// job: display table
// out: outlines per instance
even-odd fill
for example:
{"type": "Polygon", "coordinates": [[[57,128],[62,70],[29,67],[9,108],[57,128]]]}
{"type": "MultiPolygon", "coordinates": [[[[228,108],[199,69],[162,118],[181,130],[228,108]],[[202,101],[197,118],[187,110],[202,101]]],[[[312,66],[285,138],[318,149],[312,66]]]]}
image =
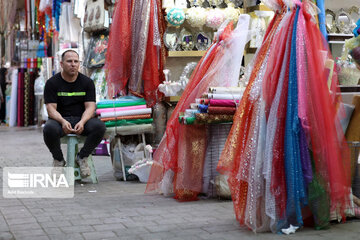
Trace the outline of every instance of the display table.
{"type": "Polygon", "coordinates": [[[105,133],[104,138],[110,139],[110,153],[113,166],[113,168],[117,160],[119,160],[121,164],[121,167],[124,181],[126,181],[126,175],[123,155],[122,152],[122,143],[120,137],[122,136],[137,135],[141,135],[144,146],[146,145],[145,138],[145,133],[152,133],[154,129],[152,124],[140,124],[136,125],[120,126],[108,128],[107,129],[105,133]],[[116,144],[119,152],[118,156],[120,156],[120,159],[116,159],[115,160],[116,156],[114,153],[116,144]]]}

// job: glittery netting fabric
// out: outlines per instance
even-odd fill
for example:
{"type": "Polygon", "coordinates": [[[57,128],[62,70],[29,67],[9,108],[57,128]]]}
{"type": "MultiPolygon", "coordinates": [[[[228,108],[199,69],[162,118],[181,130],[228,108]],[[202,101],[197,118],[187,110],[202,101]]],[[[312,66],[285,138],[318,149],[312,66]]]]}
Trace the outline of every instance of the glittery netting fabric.
{"type": "Polygon", "coordinates": [[[345,219],[344,210],[350,207],[350,155],[338,117],[343,115],[343,110],[340,106],[341,99],[337,96],[337,74],[330,75],[324,61],[332,58],[311,12],[315,12],[312,4],[307,1],[287,1],[293,3],[287,6],[281,1],[266,1],[272,3],[278,10],[268,29],[262,44],[246,72],[246,80],[248,84],[234,117],[233,125],[220,158],[217,170],[221,173],[229,176],[228,182],[232,195],[236,217],[240,224],[248,227],[255,232],[270,231],[277,232],[292,225],[303,226],[306,218],[313,215],[315,228],[321,229],[329,227],[330,213],[335,213],[345,219]]]}

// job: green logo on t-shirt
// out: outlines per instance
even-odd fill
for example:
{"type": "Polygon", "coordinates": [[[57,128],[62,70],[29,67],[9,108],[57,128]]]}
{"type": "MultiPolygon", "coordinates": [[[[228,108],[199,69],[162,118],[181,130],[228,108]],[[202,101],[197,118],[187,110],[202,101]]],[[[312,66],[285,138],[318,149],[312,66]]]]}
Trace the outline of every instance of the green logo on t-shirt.
{"type": "Polygon", "coordinates": [[[58,91],[57,96],[85,96],[86,94],[86,92],[59,92],[58,91]]]}

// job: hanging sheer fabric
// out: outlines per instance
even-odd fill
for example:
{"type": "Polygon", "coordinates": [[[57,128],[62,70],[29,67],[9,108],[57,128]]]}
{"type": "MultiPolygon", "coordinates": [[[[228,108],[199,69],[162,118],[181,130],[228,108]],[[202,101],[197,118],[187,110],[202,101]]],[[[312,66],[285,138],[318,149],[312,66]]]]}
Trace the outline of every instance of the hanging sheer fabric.
{"type": "Polygon", "coordinates": [[[151,0],[150,16],[148,38],[146,46],[146,50],[145,63],[143,67],[142,79],[144,88],[143,92],[148,106],[150,107],[154,106],[158,99],[161,99],[161,94],[158,90],[158,85],[166,79],[163,73],[165,54],[165,47],[161,38],[163,36],[165,28],[163,18],[161,15],[161,5],[159,0],[151,0]]]}
{"type": "Polygon", "coordinates": [[[236,216],[241,225],[244,225],[257,232],[269,230],[276,232],[291,225],[303,226],[304,208],[308,206],[313,216],[316,228],[320,229],[328,226],[330,212],[335,212],[344,218],[344,211],[349,205],[350,184],[349,169],[349,153],[337,115],[343,111],[340,107],[340,100],[336,93],[337,78],[335,73],[332,77],[325,67],[325,60],[331,57],[324,43],[325,42],[314,20],[316,9],[310,1],[286,1],[286,6],[280,1],[265,1],[277,9],[284,7],[283,11],[279,11],[268,28],[264,41],[247,70],[246,77],[248,85],[234,117],[233,125],[218,164],[218,171],[229,176],[228,182],[230,187],[236,216]]]}
{"type": "Polygon", "coordinates": [[[79,33],[81,33],[80,19],[74,17],[73,11],[71,3],[64,2],[61,6],[61,13],[59,21],[60,27],[59,34],[59,38],[63,40],[63,42],[76,42],[76,44],[79,40],[79,33]]]}
{"type": "Polygon", "coordinates": [[[286,191],[285,174],[283,166],[284,160],[282,152],[283,140],[284,132],[282,127],[284,124],[286,111],[286,107],[285,103],[287,98],[287,82],[290,54],[290,50],[292,27],[291,23],[295,16],[294,12],[288,12],[282,22],[282,28],[274,41],[275,45],[274,48],[278,51],[272,51],[269,57],[269,63],[268,68],[264,77],[263,92],[265,103],[269,107],[265,107],[265,113],[268,113],[264,163],[263,170],[265,181],[265,195],[266,213],[271,219],[270,227],[273,232],[277,231],[277,221],[284,217],[286,202],[286,191]]]}
{"type": "Polygon", "coordinates": [[[106,74],[106,80],[108,84],[108,93],[110,98],[118,94],[123,95],[127,95],[127,84],[131,74],[130,70],[131,56],[131,14],[132,0],[123,0],[116,3],[113,18],[113,22],[109,36],[108,47],[107,51],[105,64],[106,74]]]}
{"type": "MultiPolygon", "coordinates": [[[[244,93],[239,106],[234,116],[233,125],[220,158],[217,170],[221,173],[229,176],[228,182],[232,193],[232,197],[236,216],[240,224],[249,226],[253,230],[259,229],[266,230],[266,223],[268,219],[264,218],[264,199],[255,197],[251,198],[251,193],[248,197],[248,192],[254,191],[257,187],[253,184],[249,189],[249,184],[253,182],[250,178],[255,176],[255,169],[254,162],[256,158],[257,150],[261,150],[258,145],[260,124],[264,125],[264,116],[259,116],[259,110],[264,107],[262,98],[260,100],[261,92],[261,82],[265,66],[264,62],[267,62],[268,54],[273,39],[281,21],[284,17],[284,13],[280,13],[275,16],[269,26],[262,45],[257,52],[253,62],[249,66],[250,71],[247,72],[248,85],[244,93]],[[255,209],[259,209],[260,216],[254,216],[255,209]],[[246,203],[251,202],[250,209],[246,203]],[[254,168],[251,168],[251,163],[254,168]]],[[[262,126],[260,134],[263,134],[264,126],[262,126]]],[[[262,144],[264,136],[260,136],[262,144]]],[[[262,151],[258,152],[262,155],[262,151]]]]}
{"type": "Polygon", "coordinates": [[[305,44],[310,51],[307,51],[307,61],[313,64],[308,64],[308,79],[306,91],[307,93],[307,120],[309,124],[309,136],[310,144],[314,160],[316,175],[320,177],[319,181],[325,191],[329,194],[330,202],[330,211],[335,211],[345,220],[345,215],[344,211],[349,208],[350,200],[349,201],[351,183],[350,168],[350,158],[349,151],[339,120],[336,116],[338,111],[343,112],[343,110],[340,106],[340,99],[336,93],[340,91],[337,88],[338,81],[336,73],[330,78],[328,72],[324,64],[315,64],[318,63],[325,63],[324,56],[331,59],[331,55],[319,30],[307,10],[311,6],[303,4],[303,11],[307,35],[306,34],[305,44]]]}
{"type": "Polygon", "coordinates": [[[154,11],[153,7],[152,0],[141,0],[135,3],[135,0],[132,7],[133,11],[131,22],[132,28],[132,47],[131,54],[132,52],[131,66],[131,70],[129,84],[128,88],[131,93],[138,96],[142,96],[144,88],[142,80],[142,76],[145,60],[148,40],[150,25],[151,10],[154,11]]]}
{"type": "Polygon", "coordinates": [[[232,32],[232,24],[224,23],[217,33],[217,40],[209,49],[199,62],[192,75],[170,119],[167,124],[166,132],[160,143],[154,155],[154,163],[151,170],[146,190],[146,192],[158,191],[166,194],[173,191],[177,200],[182,201],[189,201],[197,199],[197,195],[201,190],[203,168],[206,146],[206,132],[204,126],[192,126],[180,124],[178,120],[179,113],[185,110],[211,86],[232,86],[238,79],[244,47],[247,41],[249,20],[249,15],[241,15],[238,22],[236,29],[232,32]],[[236,63],[234,59],[240,60],[236,63]]]}

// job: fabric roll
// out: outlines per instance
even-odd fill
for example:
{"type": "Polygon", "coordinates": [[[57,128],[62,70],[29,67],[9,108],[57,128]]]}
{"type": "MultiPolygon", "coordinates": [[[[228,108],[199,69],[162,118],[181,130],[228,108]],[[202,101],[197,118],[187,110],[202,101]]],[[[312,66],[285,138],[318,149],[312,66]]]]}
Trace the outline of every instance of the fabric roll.
{"type": "Polygon", "coordinates": [[[236,108],[234,107],[230,107],[212,106],[210,105],[208,109],[208,113],[211,114],[219,114],[234,115],[235,111],[236,113],[236,108]]]}
{"type": "Polygon", "coordinates": [[[136,102],[120,103],[113,103],[97,105],[98,110],[99,109],[106,108],[113,108],[122,107],[133,106],[146,104],[145,100],[140,102],[136,102]]]}
{"type": "Polygon", "coordinates": [[[187,117],[185,118],[184,119],[184,124],[189,125],[190,124],[194,124],[194,123],[196,119],[196,117],[187,117]]]}
{"type": "Polygon", "coordinates": [[[114,112],[104,112],[100,114],[101,118],[114,117],[122,116],[135,115],[147,114],[151,114],[152,110],[151,108],[145,108],[145,109],[127,110],[128,111],[114,112]]]}
{"type": "Polygon", "coordinates": [[[238,87],[210,87],[209,90],[210,93],[219,94],[232,94],[241,95],[243,93],[243,89],[238,87]]]}
{"type": "Polygon", "coordinates": [[[201,99],[200,102],[201,104],[208,105],[209,103],[209,99],[201,99]]]}
{"type": "Polygon", "coordinates": [[[133,119],[146,119],[151,118],[151,114],[140,114],[142,115],[137,115],[123,116],[113,117],[103,118],[99,119],[104,122],[109,121],[121,120],[126,119],[128,120],[133,119]]]}
{"type": "Polygon", "coordinates": [[[29,94],[30,90],[30,75],[27,71],[25,74],[24,81],[24,117],[24,122],[23,126],[25,126],[25,127],[29,125],[30,103],[30,98],[29,94]]]}
{"type": "Polygon", "coordinates": [[[134,96],[125,96],[120,98],[112,100],[102,100],[98,102],[97,103],[97,108],[103,108],[122,107],[131,106],[142,105],[146,104],[146,103],[145,99],[136,97],[134,96]]]}
{"type": "Polygon", "coordinates": [[[97,101],[97,105],[109,104],[118,103],[132,103],[145,102],[145,99],[133,96],[125,96],[115,99],[105,99],[98,102],[97,101]]]}
{"type": "Polygon", "coordinates": [[[214,99],[210,99],[209,101],[209,105],[212,106],[230,107],[236,107],[236,104],[239,103],[239,100],[233,101],[235,100],[228,100],[214,99]]]}
{"type": "Polygon", "coordinates": [[[96,114],[100,115],[101,113],[108,112],[112,112],[125,111],[129,110],[144,109],[146,108],[146,105],[139,105],[135,106],[124,107],[110,108],[104,108],[98,109],[96,110],[96,114]]]}
{"type": "Polygon", "coordinates": [[[185,115],[183,116],[188,117],[194,117],[196,113],[199,113],[199,110],[195,109],[185,109],[185,115]]]}
{"type": "Polygon", "coordinates": [[[24,85],[25,69],[21,69],[18,75],[18,83],[17,88],[18,92],[17,97],[18,97],[17,106],[18,111],[17,112],[17,126],[23,126],[24,124],[24,85]]]}
{"type": "Polygon", "coordinates": [[[166,106],[161,102],[157,102],[153,107],[153,114],[152,114],[154,121],[154,139],[156,143],[159,143],[166,130],[167,114],[166,106]]]}
{"type": "Polygon", "coordinates": [[[135,125],[144,124],[149,124],[153,123],[153,119],[151,118],[149,119],[140,119],[128,120],[122,119],[124,120],[109,121],[105,122],[106,127],[123,126],[135,125]]]}
{"type": "Polygon", "coordinates": [[[10,110],[10,114],[9,125],[10,127],[14,127],[16,126],[17,114],[17,96],[18,78],[18,71],[17,69],[13,69],[12,76],[11,75],[12,87],[11,91],[10,110]]]}
{"type": "Polygon", "coordinates": [[[353,98],[353,99],[352,103],[355,107],[346,132],[346,140],[349,141],[360,141],[360,99],[360,95],[355,95],[353,98]]]}
{"type": "Polygon", "coordinates": [[[198,107],[198,108],[201,114],[202,113],[207,113],[208,111],[208,105],[199,104],[198,107]]]}
{"type": "Polygon", "coordinates": [[[217,114],[199,113],[195,115],[196,118],[196,122],[199,124],[206,124],[221,123],[232,122],[233,120],[233,115],[217,114]]]}
{"type": "Polygon", "coordinates": [[[191,109],[198,109],[198,106],[201,104],[195,103],[191,103],[190,106],[191,109]]]}
{"type": "Polygon", "coordinates": [[[241,98],[242,96],[242,94],[222,94],[208,93],[208,98],[211,99],[228,99],[230,100],[235,99],[237,100],[241,98]]]}
{"type": "Polygon", "coordinates": [[[29,82],[29,107],[28,124],[30,125],[34,125],[35,123],[35,100],[34,87],[35,81],[38,76],[38,75],[37,71],[35,71],[30,73],[29,82]]]}
{"type": "Polygon", "coordinates": [[[152,124],[139,124],[139,125],[121,126],[120,126],[116,128],[116,132],[121,135],[128,135],[137,134],[145,132],[150,132],[154,129],[153,128],[152,124]]]}

